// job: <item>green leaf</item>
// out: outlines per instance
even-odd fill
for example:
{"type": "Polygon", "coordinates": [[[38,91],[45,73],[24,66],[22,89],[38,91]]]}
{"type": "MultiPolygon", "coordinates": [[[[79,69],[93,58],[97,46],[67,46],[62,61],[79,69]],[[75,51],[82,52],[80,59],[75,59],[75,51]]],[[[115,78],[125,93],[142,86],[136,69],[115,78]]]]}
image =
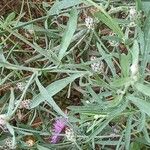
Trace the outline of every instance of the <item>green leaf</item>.
{"type": "Polygon", "coordinates": [[[111,79],[114,80],[110,83],[111,87],[112,87],[116,88],[121,87],[128,84],[131,80],[130,77],[125,77],[126,78],[111,79]]]}
{"type": "Polygon", "coordinates": [[[129,76],[130,62],[130,55],[128,54],[129,55],[121,54],[121,59],[120,63],[121,67],[121,73],[123,77],[128,77],[129,76]]]}
{"type": "Polygon", "coordinates": [[[150,138],[149,133],[146,127],[143,128],[143,133],[146,141],[149,143],[150,143],[150,138]]]}
{"type": "Polygon", "coordinates": [[[148,0],[142,0],[142,8],[145,13],[146,13],[147,15],[150,10],[150,1],[148,0]]]}
{"type": "Polygon", "coordinates": [[[142,131],[145,125],[146,119],[146,114],[142,112],[141,113],[141,117],[139,119],[139,124],[137,128],[137,129],[139,132],[142,131]]]}
{"type": "Polygon", "coordinates": [[[40,150],[52,150],[52,147],[51,149],[49,148],[44,147],[40,145],[37,145],[37,149],[40,150]]]}
{"type": "Polygon", "coordinates": [[[138,42],[140,46],[140,54],[143,55],[144,53],[144,48],[145,44],[144,37],[144,33],[140,27],[137,27],[137,29],[138,37],[137,35],[138,42]]]}
{"type": "Polygon", "coordinates": [[[41,96],[42,99],[47,101],[53,108],[57,113],[65,117],[67,117],[65,114],[55,102],[47,90],[43,87],[38,78],[36,78],[36,82],[42,97],[41,96]]]}
{"type": "Polygon", "coordinates": [[[3,49],[2,51],[2,46],[0,46],[0,64],[2,62],[6,62],[6,60],[4,56],[3,49]]]}
{"type": "MultiPolygon", "coordinates": [[[[111,140],[99,140],[95,142],[96,144],[103,145],[108,145],[113,146],[111,145],[116,145],[120,142],[119,141],[111,140]]],[[[125,142],[121,142],[121,145],[125,144],[123,143],[125,142]]]]}
{"type": "Polygon", "coordinates": [[[88,106],[72,106],[66,107],[69,109],[73,112],[82,114],[93,115],[97,115],[95,114],[102,115],[107,115],[107,112],[103,110],[103,109],[100,105],[96,105],[92,104],[88,106]]]}
{"type": "Polygon", "coordinates": [[[131,95],[126,97],[128,98],[126,99],[128,99],[135,105],[141,110],[139,111],[146,113],[149,117],[150,115],[150,103],[146,101],[139,98],[135,97],[131,95]]]}
{"type": "Polygon", "coordinates": [[[106,62],[110,69],[114,77],[115,75],[116,77],[116,70],[113,63],[112,58],[112,56],[111,55],[106,53],[98,42],[97,41],[97,46],[99,51],[102,56],[102,57],[106,62]]]}
{"type": "Polygon", "coordinates": [[[123,33],[120,28],[117,22],[110,17],[109,18],[104,14],[101,12],[97,12],[93,15],[97,18],[99,18],[97,19],[103,22],[103,23],[107,25],[111,30],[112,28],[112,31],[118,35],[121,40],[123,37],[123,33]]]}
{"type": "Polygon", "coordinates": [[[13,12],[9,14],[6,19],[3,26],[4,26],[4,28],[8,26],[10,24],[12,24],[10,23],[14,20],[12,19],[15,19],[15,15],[16,16],[14,12],[13,12]]]}
{"type": "Polygon", "coordinates": [[[11,88],[11,91],[9,104],[7,114],[7,116],[11,115],[12,112],[14,107],[14,98],[15,100],[14,94],[14,90],[15,89],[11,88]]]}
{"type": "Polygon", "coordinates": [[[137,41],[138,40],[134,40],[134,43],[131,51],[132,59],[132,64],[138,64],[139,60],[139,45],[137,41]]]}
{"type": "Polygon", "coordinates": [[[78,14],[76,9],[72,9],[72,11],[71,11],[69,20],[67,24],[67,26],[64,34],[62,40],[59,53],[58,58],[61,60],[64,56],[67,50],[69,45],[70,45],[72,39],[77,26],[77,20],[78,14]]]}
{"type": "Polygon", "coordinates": [[[145,40],[144,45],[144,53],[142,58],[141,67],[142,71],[142,75],[144,75],[145,69],[149,60],[150,54],[150,12],[149,12],[146,19],[144,27],[144,42],[145,40]]]}
{"type": "Polygon", "coordinates": [[[136,83],[135,86],[136,89],[145,95],[150,97],[150,86],[139,83],[136,83]]]}
{"type": "Polygon", "coordinates": [[[136,0],[136,7],[138,11],[142,10],[142,0],[136,0]]]}
{"type": "Polygon", "coordinates": [[[5,21],[9,23],[10,22],[15,18],[15,13],[13,12],[11,13],[7,16],[7,17],[5,21]]]}
{"type": "MultiPolygon", "coordinates": [[[[48,86],[47,85],[46,89],[51,97],[58,93],[60,91],[64,88],[69,84],[75,80],[77,78],[83,75],[84,74],[73,74],[75,75],[71,75],[70,77],[67,77],[63,79],[61,79],[52,83],[48,86]]],[[[41,93],[37,95],[33,98],[31,105],[31,108],[33,108],[37,106],[45,100],[42,96],[41,93]]]]}
{"type": "Polygon", "coordinates": [[[13,127],[8,123],[6,123],[6,126],[12,136],[13,136],[12,141],[12,145],[15,146],[16,142],[15,133],[13,127]]]}
{"type": "Polygon", "coordinates": [[[141,150],[142,147],[140,143],[134,142],[132,142],[131,145],[130,150],[141,150]]]}
{"type": "Polygon", "coordinates": [[[131,131],[132,125],[131,127],[132,119],[132,115],[130,115],[127,121],[125,133],[125,148],[126,150],[130,150],[130,145],[131,135],[131,131]]]}
{"type": "Polygon", "coordinates": [[[82,3],[82,0],[63,0],[61,1],[57,0],[51,8],[47,13],[49,14],[47,15],[52,15],[59,14],[60,13],[62,9],[66,9],[67,8],[72,7],[81,3],[82,3]]]}
{"type": "Polygon", "coordinates": [[[88,141],[92,139],[94,139],[94,137],[100,133],[108,124],[113,118],[114,117],[110,117],[105,120],[106,121],[100,122],[100,124],[89,136],[89,137],[88,141]]]}

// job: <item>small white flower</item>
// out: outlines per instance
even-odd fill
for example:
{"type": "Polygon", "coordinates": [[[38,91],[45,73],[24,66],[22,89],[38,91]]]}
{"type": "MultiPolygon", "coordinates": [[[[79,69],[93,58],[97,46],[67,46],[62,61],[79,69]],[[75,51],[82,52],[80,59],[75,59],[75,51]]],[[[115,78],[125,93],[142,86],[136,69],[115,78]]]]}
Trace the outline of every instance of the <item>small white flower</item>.
{"type": "Polygon", "coordinates": [[[132,64],[130,68],[132,81],[131,80],[131,84],[134,84],[138,79],[138,64],[132,64]]]}
{"type": "Polygon", "coordinates": [[[130,7],[129,14],[130,20],[135,19],[135,18],[137,14],[135,7],[130,7]]]}
{"type": "MultiPolygon", "coordinates": [[[[119,46],[119,42],[118,42],[114,40],[109,40],[109,42],[110,46],[115,47],[119,46]]],[[[115,36],[116,34],[112,32],[108,35],[111,36],[115,36]]]]}
{"type": "Polygon", "coordinates": [[[7,120],[7,116],[5,114],[1,114],[0,117],[0,128],[5,132],[7,132],[8,131],[6,126],[7,120]]]}
{"type": "Polygon", "coordinates": [[[6,115],[2,114],[1,116],[0,114],[0,125],[4,126],[6,123],[6,115]]]}
{"type": "MultiPolygon", "coordinates": [[[[21,109],[25,108],[26,109],[30,109],[30,105],[31,101],[30,99],[26,99],[24,100],[20,103],[20,104],[18,108],[21,109]]],[[[17,105],[19,101],[17,101],[16,100],[15,105],[17,105]]]]}
{"type": "Polygon", "coordinates": [[[67,137],[68,141],[74,142],[76,140],[75,137],[74,131],[70,128],[67,128],[65,131],[66,139],[67,137]]]}
{"type": "MultiPolygon", "coordinates": [[[[91,66],[92,70],[95,72],[100,72],[100,73],[104,71],[104,65],[103,61],[99,61],[99,62],[92,63],[91,66]]],[[[96,57],[95,56],[91,56],[90,60],[92,61],[96,59],[96,57]]]]}
{"type": "Polygon", "coordinates": [[[16,149],[16,146],[13,145],[13,141],[12,138],[7,138],[5,141],[5,146],[6,146],[11,150],[12,149],[16,149]]]}
{"type": "Polygon", "coordinates": [[[88,29],[92,29],[94,26],[94,19],[88,16],[88,17],[85,18],[85,25],[86,25],[88,29]]]}
{"type": "Polygon", "coordinates": [[[86,100],[86,103],[89,104],[90,104],[90,101],[86,100]]]}
{"type": "Polygon", "coordinates": [[[23,100],[21,103],[19,108],[21,108],[30,109],[30,105],[31,101],[30,99],[25,99],[27,100],[23,100]]]}
{"type": "Polygon", "coordinates": [[[133,21],[131,22],[130,22],[128,26],[131,27],[135,27],[136,25],[137,24],[133,21]]]}
{"type": "Polygon", "coordinates": [[[138,64],[132,64],[130,68],[131,72],[131,76],[135,76],[138,72],[138,64]]]}
{"type": "Polygon", "coordinates": [[[18,90],[19,89],[21,91],[23,91],[25,87],[25,83],[21,82],[18,82],[16,85],[18,90]]]}
{"type": "Polygon", "coordinates": [[[110,46],[115,47],[119,46],[119,43],[115,41],[109,41],[110,46]]]}

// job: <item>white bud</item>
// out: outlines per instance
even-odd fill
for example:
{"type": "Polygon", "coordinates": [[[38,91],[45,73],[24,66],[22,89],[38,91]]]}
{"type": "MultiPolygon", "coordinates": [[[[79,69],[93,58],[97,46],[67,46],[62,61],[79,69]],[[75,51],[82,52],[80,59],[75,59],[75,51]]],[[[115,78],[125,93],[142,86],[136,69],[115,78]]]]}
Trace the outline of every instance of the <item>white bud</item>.
{"type": "MultiPolygon", "coordinates": [[[[104,71],[104,65],[103,61],[99,61],[99,62],[92,63],[91,66],[92,70],[95,72],[100,72],[100,73],[104,71]]],[[[96,59],[96,57],[95,56],[91,56],[90,60],[92,61],[96,59]]]]}
{"type": "Polygon", "coordinates": [[[25,83],[21,82],[20,82],[15,85],[17,85],[17,89],[20,89],[18,90],[23,91],[25,87],[25,83]]]}
{"type": "Polygon", "coordinates": [[[5,142],[5,146],[6,146],[10,149],[16,149],[16,147],[13,143],[13,142],[12,138],[7,138],[5,142]]]}
{"type": "Polygon", "coordinates": [[[31,100],[29,99],[25,99],[27,100],[23,100],[20,105],[19,107],[20,109],[25,108],[26,109],[30,109],[30,104],[31,100]]]}
{"type": "Polygon", "coordinates": [[[0,125],[3,126],[6,124],[6,115],[2,114],[1,116],[0,114],[0,125]]]}
{"type": "Polygon", "coordinates": [[[132,64],[130,68],[131,72],[131,76],[135,76],[138,72],[138,64],[132,64]]]}
{"type": "Polygon", "coordinates": [[[134,19],[132,18],[136,17],[136,13],[137,15],[135,7],[131,7],[129,11],[130,19],[134,19]]]}
{"type": "Polygon", "coordinates": [[[96,120],[101,116],[98,115],[94,115],[94,119],[96,120]]]}
{"type": "Polygon", "coordinates": [[[90,103],[87,99],[86,102],[87,104],[91,104],[90,103]]]}
{"type": "Polygon", "coordinates": [[[85,25],[86,25],[88,29],[90,29],[94,27],[94,22],[93,18],[92,18],[88,16],[88,17],[85,18],[85,25]]]}

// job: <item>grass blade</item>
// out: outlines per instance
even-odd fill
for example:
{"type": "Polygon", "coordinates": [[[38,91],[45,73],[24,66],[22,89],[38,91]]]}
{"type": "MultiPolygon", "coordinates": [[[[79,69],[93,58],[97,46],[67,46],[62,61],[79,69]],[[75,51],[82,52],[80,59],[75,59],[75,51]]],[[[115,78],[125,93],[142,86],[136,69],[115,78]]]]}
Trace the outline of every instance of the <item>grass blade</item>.
{"type": "Polygon", "coordinates": [[[125,148],[126,150],[130,150],[130,145],[131,135],[131,131],[132,125],[131,127],[132,121],[132,115],[130,115],[127,121],[126,129],[125,134],[125,148]]]}
{"type": "MultiPolygon", "coordinates": [[[[58,93],[60,91],[70,83],[72,82],[77,78],[83,75],[84,74],[75,74],[73,75],[72,75],[69,77],[62,79],[59,80],[52,83],[48,86],[47,85],[46,89],[51,97],[58,93]]],[[[37,106],[44,101],[42,97],[41,93],[37,95],[33,98],[31,105],[31,108],[33,108],[37,106]]]]}
{"type": "Polygon", "coordinates": [[[36,82],[38,87],[41,94],[41,98],[42,100],[46,100],[53,108],[56,112],[64,117],[66,117],[66,115],[65,114],[55,102],[47,90],[47,89],[44,88],[40,82],[38,78],[36,78],[36,82]]]}
{"type": "Polygon", "coordinates": [[[66,9],[67,8],[72,7],[81,3],[82,3],[82,0],[68,0],[70,1],[66,0],[61,0],[63,1],[56,1],[55,3],[48,12],[48,15],[52,15],[59,14],[60,13],[62,9],[66,9]]]}
{"type": "Polygon", "coordinates": [[[111,30],[112,28],[112,31],[118,35],[121,40],[123,37],[123,33],[120,28],[116,21],[115,21],[110,17],[108,18],[107,16],[100,12],[97,12],[93,15],[97,18],[99,18],[97,19],[103,22],[103,23],[107,25],[111,30]]]}
{"type": "Polygon", "coordinates": [[[136,89],[145,95],[150,97],[150,86],[139,83],[136,83],[135,86],[136,89]]]}
{"type": "Polygon", "coordinates": [[[70,17],[65,31],[63,36],[60,48],[60,51],[58,57],[60,60],[63,58],[66,52],[68,47],[71,42],[73,36],[77,26],[77,20],[78,14],[76,9],[72,9],[71,14],[70,12],[70,17]]]}
{"type": "Polygon", "coordinates": [[[150,103],[146,101],[139,98],[135,97],[131,95],[127,97],[130,101],[140,109],[140,111],[146,113],[149,117],[150,115],[150,108],[149,110],[150,106],[150,103]]]}

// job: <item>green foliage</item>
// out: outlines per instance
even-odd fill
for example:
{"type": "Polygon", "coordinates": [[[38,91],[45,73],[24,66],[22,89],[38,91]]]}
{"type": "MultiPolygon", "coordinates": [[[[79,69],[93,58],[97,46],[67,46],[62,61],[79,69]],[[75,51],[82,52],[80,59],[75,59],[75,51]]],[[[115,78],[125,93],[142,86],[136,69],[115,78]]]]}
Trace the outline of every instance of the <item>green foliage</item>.
{"type": "Polygon", "coordinates": [[[150,134],[149,130],[150,112],[150,58],[150,19],[149,2],[145,0],[128,1],[122,0],[103,1],[99,0],[95,1],[89,0],[57,0],[50,3],[44,2],[36,5],[32,2],[28,3],[26,7],[23,0],[21,9],[19,13],[13,12],[0,17],[0,112],[0,129],[1,133],[0,142],[0,148],[19,149],[37,149],[41,150],[60,149],[67,149],[91,150],[102,149],[119,150],[123,149],[128,150],[150,149],[150,134]],[[59,139],[56,143],[52,143],[51,138],[55,135],[59,139]],[[64,120],[65,127],[61,128],[62,123],[59,124],[58,118],[64,120]],[[28,10],[29,16],[23,13],[24,6],[28,10]],[[38,17],[33,11],[35,8],[40,12],[38,17]],[[11,139],[12,146],[8,145],[7,138],[11,139]],[[57,134],[54,128],[61,130],[57,134]]]}

